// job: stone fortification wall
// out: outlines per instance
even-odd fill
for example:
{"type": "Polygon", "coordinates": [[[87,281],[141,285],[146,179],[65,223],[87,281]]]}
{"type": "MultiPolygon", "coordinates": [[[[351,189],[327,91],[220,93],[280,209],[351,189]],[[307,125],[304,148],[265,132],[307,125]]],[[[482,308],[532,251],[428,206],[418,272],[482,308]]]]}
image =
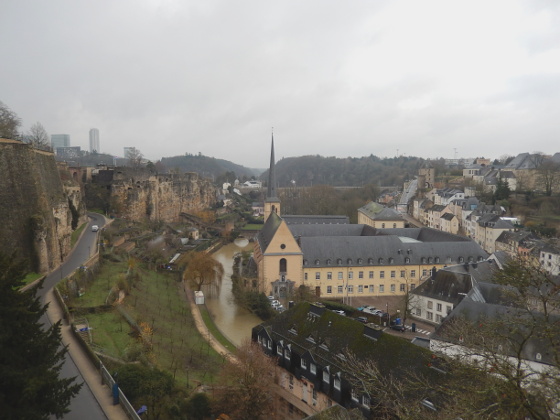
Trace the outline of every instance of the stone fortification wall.
{"type": "Polygon", "coordinates": [[[209,180],[201,177],[195,173],[156,175],[147,170],[127,168],[119,168],[113,171],[100,171],[94,182],[105,184],[110,192],[109,196],[110,210],[115,216],[137,221],[149,220],[154,221],[175,222],[179,220],[181,213],[190,213],[205,209],[214,205],[216,201],[217,188],[209,180]]]}
{"type": "Polygon", "coordinates": [[[72,231],[87,219],[80,189],[69,180],[63,183],[52,152],[39,151],[20,141],[0,139],[0,219],[0,252],[9,254],[13,252],[29,261],[31,269],[42,274],[56,267],[70,251],[72,231]]]}

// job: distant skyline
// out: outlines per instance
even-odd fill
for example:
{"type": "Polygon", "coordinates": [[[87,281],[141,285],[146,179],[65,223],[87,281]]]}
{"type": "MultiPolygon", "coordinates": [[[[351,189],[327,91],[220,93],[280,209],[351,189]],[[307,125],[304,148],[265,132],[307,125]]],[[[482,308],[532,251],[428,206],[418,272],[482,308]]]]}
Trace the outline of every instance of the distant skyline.
{"type": "Polygon", "coordinates": [[[88,149],[90,128],[96,127],[102,135],[102,152],[120,156],[125,146],[134,146],[148,159],[200,153],[253,168],[267,168],[272,126],[274,130],[276,158],[307,155],[346,157],[407,155],[426,158],[485,157],[493,159],[506,155],[539,151],[550,154],[560,151],[558,112],[560,105],[560,2],[553,0],[450,1],[446,0],[351,2],[324,0],[271,2],[210,0],[202,2],[186,0],[100,0],[95,2],[3,0],[0,18],[0,53],[5,62],[0,80],[0,100],[18,114],[26,131],[36,122],[41,122],[49,134],[69,133],[73,145],[88,149]]]}

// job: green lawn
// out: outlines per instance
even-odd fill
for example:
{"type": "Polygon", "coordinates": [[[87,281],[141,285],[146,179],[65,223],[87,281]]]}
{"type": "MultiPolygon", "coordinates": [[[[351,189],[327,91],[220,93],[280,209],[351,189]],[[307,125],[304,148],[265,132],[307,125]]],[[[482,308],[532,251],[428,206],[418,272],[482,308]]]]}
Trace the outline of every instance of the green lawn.
{"type": "Polygon", "coordinates": [[[228,350],[235,353],[236,347],[225,337],[223,335],[214,323],[206,307],[207,306],[199,305],[199,309],[203,320],[210,333],[228,350]]]}
{"type": "Polygon", "coordinates": [[[76,318],[87,318],[91,328],[94,343],[103,349],[105,354],[121,359],[146,359],[160,368],[169,371],[181,385],[192,387],[199,383],[211,384],[223,363],[223,357],[216,353],[198,333],[180,282],[176,282],[176,274],[150,271],[139,267],[135,269],[139,276],[121,306],[133,321],[147,330],[153,330],[153,335],[147,334],[145,342],[135,336],[128,323],[114,307],[95,310],[90,309],[104,305],[113,286],[125,277],[127,266],[126,262],[118,263],[104,262],[94,281],[85,281],[87,275],[82,274],[82,280],[78,280],[85,292],[81,297],[73,299],[71,304],[74,308],[76,318]]]}
{"type": "Polygon", "coordinates": [[[42,277],[42,275],[37,273],[28,273],[25,278],[24,281],[24,286],[30,284],[36,280],[42,277]]]}

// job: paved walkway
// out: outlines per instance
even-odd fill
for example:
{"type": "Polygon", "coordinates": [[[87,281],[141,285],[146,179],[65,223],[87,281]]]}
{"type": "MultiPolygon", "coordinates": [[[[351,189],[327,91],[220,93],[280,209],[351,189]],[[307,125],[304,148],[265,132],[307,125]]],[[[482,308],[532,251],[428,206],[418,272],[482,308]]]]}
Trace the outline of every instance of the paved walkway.
{"type": "Polygon", "coordinates": [[[68,353],[87,383],[83,385],[89,387],[108,419],[113,420],[128,420],[128,417],[123,410],[120,405],[113,405],[113,400],[112,393],[108,386],[102,384],[101,374],[85,353],[72,332],[69,324],[64,320],[63,311],[54,296],[52,289],[47,293],[47,300],[49,304],[47,311],[47,315],[49,319],[53,324],[59,320],[62,320],[61,330],[62,342],[68,349],[68,353]]]}
{"type": "Polygon", "coordinates": [[[194,300],[193,292],[188,287],[185,281],[182,281],[184,297],[189,303],[190,309],[197,329],[203,338],[210,344],[212,348],[229,361],[235,363],[237,362],[237,358],[210,333],[203,319],[198,306],[194,300]]]}

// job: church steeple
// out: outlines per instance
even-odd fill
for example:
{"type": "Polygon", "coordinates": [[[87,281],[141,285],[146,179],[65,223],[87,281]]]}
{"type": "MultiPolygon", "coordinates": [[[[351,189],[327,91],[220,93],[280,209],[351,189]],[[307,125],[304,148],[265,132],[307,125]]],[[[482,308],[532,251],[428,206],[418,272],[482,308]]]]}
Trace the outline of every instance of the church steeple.
{"type": "Polygon", "coordinates": [[[271,152],[269,172],[268,181],[267,192],[267,196],[264,205],[264,220],[266,221],[272,212],[276,213],[280,216],[280,201],[276,194],[276,184],[275,165],[274,142],[273,132],[272,134],[271,152]]]}

